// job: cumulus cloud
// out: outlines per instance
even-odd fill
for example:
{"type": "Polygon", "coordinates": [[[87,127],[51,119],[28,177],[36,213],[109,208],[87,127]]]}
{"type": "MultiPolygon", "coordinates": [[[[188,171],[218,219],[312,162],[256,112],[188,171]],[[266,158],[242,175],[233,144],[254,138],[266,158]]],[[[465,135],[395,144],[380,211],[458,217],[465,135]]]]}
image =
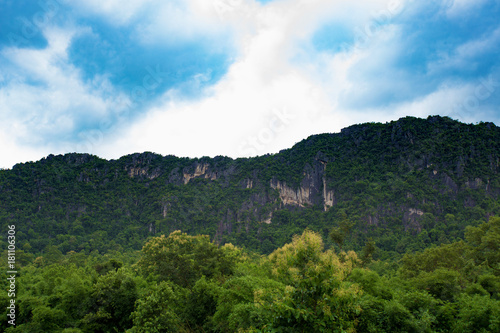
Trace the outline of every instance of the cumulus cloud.
{"type": "MultiPolygon", "coordinates": [[[[460,84],[444,85],[433,91],[422,90],[416,93],[419,78],[411,78],[411,74],[394,67],[403,50],[405,37],[397,24],[391,24],[391,20],[403,11],[404,2],[390,7],[384,2],[369,5],[361,11],[357,6],[357,17],[346,23],[352,29],[360,29],[366,36],[354,40],[349,48],[335,53],[306,51],[307,57],[292,58],[303,51],[301,41],[308,38],[325,21],[336,19],[350,9],[347,2],[317,2],[283,1],[268,5],[253,17],[253,31],[249,29],[240,47],[241,55],[222,80],[209,90],[208,98],[194,102],[172,103],[171,98],[163,105],[156,108],[144,119],[127,130],[118,141],[121,149],[114,151],[118,155],[131,151],[143,151],[152,147],[157,152],[184,155],[188,151],[195,156],[226,154],[234,157],[276,152],[314,133],[337,131],[352,123],[368,121],[387,121],[406,115],[423,116],[446,112],[453,113],[450,103],[460,98],[468,88],[460,84]],[[383,17],[383,27],[371,25],[372,21],[383,17]]],[[[115,146],[115,142],[100,148],[104,155],[115,146]]],[[[464,121],[473,118],[461,116],[464,121]]]]}

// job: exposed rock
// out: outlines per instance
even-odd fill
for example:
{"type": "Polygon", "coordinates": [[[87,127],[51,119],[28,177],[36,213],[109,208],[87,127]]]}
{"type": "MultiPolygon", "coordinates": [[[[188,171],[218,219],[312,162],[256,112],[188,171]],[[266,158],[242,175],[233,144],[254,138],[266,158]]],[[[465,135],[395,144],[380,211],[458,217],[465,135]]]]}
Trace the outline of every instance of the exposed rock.
{"type": "Polygon", "coordinates": [[[466,187],[473,189],[477,189],[481,187],[483,183],[481,179],[479,178],[475,178],[474,180],[470,181],[468,181],[465,183],[466,187]]]}
{"type": "Polygon", "coordinates": [[[420,210],[412,208],[409,208],[410,215],[416,214],[420,216],[424,215],[424,212],[420,210]]]}
{"type": "Polygon", "coordinates": [[[377,217],[375,216],[368,215],[367,218],[367,225],[373,226],[377,226],[379,225],[379,221],[377,217]]]}
{"type": "Polygon", "coordinates": [[[443,180],[445,184],[448,188],[452,190],[453,193],[458,193],[458,186],[448,174],[444,173],[443,174],[443,180]]]}
{"type": "Polygon", "coordinates": [[[323,199],[324,211],[327,211],[328,208],[333,206],[335,204],[335,200],[334,191],[332,190],[328,191],[327,189],[326,176],[326,171],[327,163],[322,161],[319,161],[322,163],[323,167],[322,183],[323,187],[323,199]]]}
{"type": "Polygon", "coordinates": [[[268,217],[264,220],[263,219],[262,223],[271,224],[272,217],[272,213],[270,213],[268,217]]]}
{"type": "Polygon", "coordinates": [[[145,167],[132,167],[128,168],[127,173],[131,178],[139,176],[146,177],[152,180],[160,176],[160,173],[158,169],[156,169],[151,172],[149,172],[149,168],[145,167]]]}
{"type": "Polygon", "coordinates": [[[240,187],[246,189],[251,189],[255,186],[254,185],[253,181],[254,180],[246,178],[248,179],[244,179],[239,182],[240,187]]]}
{"type": "Polygon", "coordinates": [[[296,190],[292,189],[291,187],[287,186],[285,182],[275,181],[277,180],[271,180],[270,187],[279,191],[281,201],[282,201],[283,205],[293,205],[303,207],[306,203],[307,205],[312,204],[310,198],[310,187],[301,187],[296,190]]]}
{"type": "Polygon", "coordinates": [[[333,190],[329,191],[326,190],[326,186],[325,185],[323,194],[324,196],[324,208],[325,212],[329,207],[331,207],[336,203],[335,194],[333,190]]]}
{"type": "Polygon", "coordinates": [[[424,212],[421,210],[413,208],[409,208],[407,212],[404,213],[403,218],[404,226],[406,231],[411,230],[413,230],[419,233],[421,232],[422,228],[421,224],[418,222],[420,216],[424,215],[424,212]]]}
{"type": "Polygon", "coordinates": [[[184,184],[188,184],[191,179],[196,178],[202,176],[206,179],[216,180],[217,178],[217,173],[215,172],[208,172],[210,165],[205,163],[203,164],[196,164],[194,173],[184,172],[183,175],[183,180],[184,184]]]}
{"type": "Polygon", "coordinates": [[[161,204],[162,214],[162,215],[164,219],[167,215],[169,209],[171,205],[170,203],[164,200],[163,200],[161,204]]]}

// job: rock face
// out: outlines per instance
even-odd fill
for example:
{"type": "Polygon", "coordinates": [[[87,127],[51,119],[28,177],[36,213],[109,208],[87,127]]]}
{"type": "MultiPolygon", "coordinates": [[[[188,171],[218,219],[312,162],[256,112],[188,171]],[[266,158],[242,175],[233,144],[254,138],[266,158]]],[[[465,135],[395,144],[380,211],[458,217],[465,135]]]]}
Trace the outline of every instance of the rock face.
{"type": "Polygon", "coordinates": [[[324,206],[324,211],[326,211],[336,203],[335,196],[335,192],[332,190],[328,190],[327,188],[326,175],[326,171],[327,163],[323,163],[324,168],[323,173],[322,180],[323,196],[324,206]]]}
{"type": "Polygon", "coordinates": [[[286,183],[274,180],[270,180],[270,187],[279,191],[280,198],[283,205],[291,205],[303,207],[306,205],[312,204],[311,197],[311,189],[309,186],[305,187],[301,187],[295,190],[286,185],[286,183]]]}
{"type": "Polygon", "coordinates": [[[250,179],[244,179],[242,183],[242,186],[246,189],[252,189],[253,187],[253,181],[250,179]]]}
{"type": "Polygon", "coordinates": [[[131,178],[139,176],[147,177],[148,179],[152,180],[156,178],[160,175],[159,170],[154,170],[150,172],[149,168],[132,167],[127,169],[128,174],[131,178]]]}
{"type": "Polygon", "coordinates": [[[326,190],[326,186],[324,186],[324,194],[323,192],[324,200],[324,210],[326,211],[335,204],[335,195],[333,190],[329,191],[326,190]]]}
{"type": "Polygon", "coordinates": [[[420,232],[422,228],[419,222],[419,217],[423,216],[424,212],[421,210],[413,208],[409,208],[408,211],[405,212],[403,216],[403,220],[404,226],[406,231],[413,230],[420,232]]]}
{"type": "Polygon", "coordinates": [[[184,184],[188,184],[191,179],[196,178],[203,176],[203,178],[214,180],[218,179],[217,178],[217,173],[215,172],[211,172],[209,171],[210,165],[206,163],[202,163],[204,164],[196,164],[194,168],[195,168],[194,172],[190,173],[191,172],[184,172],[183,175],[183,182],[184,184]]]}
{"type": "Polygon", "coordinates": [[[465,184],[466,187],[473,189],[477,189],[481,187],[483,183],[481,179],[480,178],[476,178],[473,180],[467,181],[465,184]]]}
{"type": "Polygon", "coordinates": [[[323,159],[316,157],[311,166],[307,164],[303,172],[303,178],[298,188],[293,188],[287,185],[287,183],[280,181],[275,178],[271,179],[270,184],[270,188],[278,190],[280,197],[283,206],[292,206],[305,207],[309,205],[322,205],[325,211],[335,204],[335,194],[334,190],[328,190],[327,185],[326,172],[327,162],[323,159]]]}
{"type": "Polygon", "coordinates": [[[410,216],[414,214],[418,214],[416,215],[421,216],[425,213],[424,212],[418,209],[410,208],[409,210],[409,214],[410,216]]]}

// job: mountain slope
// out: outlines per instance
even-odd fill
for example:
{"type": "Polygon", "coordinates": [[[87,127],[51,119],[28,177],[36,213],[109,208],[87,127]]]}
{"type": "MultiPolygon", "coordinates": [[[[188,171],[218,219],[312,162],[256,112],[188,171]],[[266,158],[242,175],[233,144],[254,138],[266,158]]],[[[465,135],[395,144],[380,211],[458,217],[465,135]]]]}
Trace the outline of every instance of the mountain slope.
{"type": "Polygon", "coordinates": [[[290,240],[291,235],[299,233],[307,227],[325,234],[333,227],[346,220],[354,224],[345,245],[358,250],[370,236],[376,241],[380,256],[420,249],[432,243],[443,243],[462,237],[466,225],[477,224],[492,215],[500,214],[500,128],[491,123],[463,124],[445,117],[430,117],[426,119],[408,117],[387,124],[371,123],[352,126],[338,133],[312,136],[277,154],[245,159],[232,159],[225,157],[192,159],[146,153],[129,155],[110,161],[86,154],[51,155],[41,161],[16,165],[13,169],[0,171],[0,218],[3,225],[16,223],[18,244],[26,250],[35,253],[46,251],[52,245],[62,252],[98,250],[102,252],[141,247],[148,236],[163,234],[179,229],[185,232],[210,234],[218,242],[231,242],[267,253],[290,240]]]}

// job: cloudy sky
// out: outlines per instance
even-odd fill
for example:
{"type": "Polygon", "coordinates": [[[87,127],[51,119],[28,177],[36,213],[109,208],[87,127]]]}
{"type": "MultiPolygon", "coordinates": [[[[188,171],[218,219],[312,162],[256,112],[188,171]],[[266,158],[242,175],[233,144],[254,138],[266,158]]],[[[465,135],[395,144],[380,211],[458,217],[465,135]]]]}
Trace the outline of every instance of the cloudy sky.
{"type": "Polygon", "coordinates": [[[407,116],[443,115],[469,123],[488,121],[500,124],[500,2],[485,0],[261,0],[0,0],[0,167],[9,168],[20,162],[37,160],[51,153],[84,152],[111,159],[135,152],[152,151],[161,154],[194,157],[224,155],[236,157],[278,152],[313,134],[338,131],[343,127],[362,122],[385,122],[407,116]]]}

